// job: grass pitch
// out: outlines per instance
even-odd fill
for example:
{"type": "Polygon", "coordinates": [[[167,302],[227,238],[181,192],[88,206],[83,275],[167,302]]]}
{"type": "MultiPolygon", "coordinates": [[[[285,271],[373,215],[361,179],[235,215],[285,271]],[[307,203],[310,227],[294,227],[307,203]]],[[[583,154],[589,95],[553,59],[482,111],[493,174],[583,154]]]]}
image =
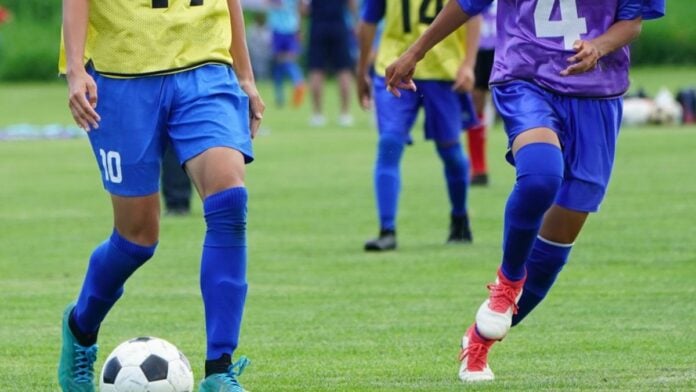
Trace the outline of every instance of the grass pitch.
{"type": "MultiPolygon", "coordinates": [[[[269,106],[262,133],[255,142],[257,161],[248,167],[249,207],[249,293],[239,352],[254,361],[240,380],[252,391],[297,391],[620,390],[696,390],[695,343],[696,216],[695,129],[686,127],[625,128],[622,132],[614,178],[600,213],[591,216],[566,268],[547,300],[490,353],[490,362],[498,380],[489,384],[464,386],[456,378],[459,339],[486,295],[485,284],[493,279],[499,261],[503,207],[515,173],[503,160],[505,141],[500,126],[489,132],[490,187],[471,189],[469,196],[474,242],[471,246],[446,246],[448,210],[442,170],[432,144],[422,142],[420,130],[415,130],[416,145],[407,149],[403,165],[403,189],[399,219],[399,250],[385,254],[365,254],[361,243],[377,233],[371,177],[376,137],[369,114],[359,114],[355,128],[307,128],[308,110],[272,109],[270,90],[264,87],[269,106]]],[[[111,232],[111,210],[86,139],[0,142],[0,391],[55,391],[61,311],[78,292],[91,249],[111,232]]],[[[126,292],[102,326],[98,367],[118,342],[140,335],[157,335],[178,345],[191,360],[197,380],[201,379],[205,348],[202,307],[198,287],[198,262],[204,228],[200,202],[194,202],[193,216],[182,218],[163,217],[159,252],[127,283],[126,292]]],[[[46,86],[0,86],[0,122],[68,123],[63,85],[46,86]]],[[[329,119],[335,119],[335,104],[329,103],[329,119]]]]}

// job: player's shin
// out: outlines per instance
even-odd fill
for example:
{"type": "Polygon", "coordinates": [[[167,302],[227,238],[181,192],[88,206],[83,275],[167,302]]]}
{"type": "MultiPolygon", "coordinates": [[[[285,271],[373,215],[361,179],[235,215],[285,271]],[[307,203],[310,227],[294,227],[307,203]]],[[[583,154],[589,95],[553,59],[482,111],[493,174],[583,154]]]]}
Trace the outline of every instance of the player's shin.
{"type": "Polygon", "coordinates": [[[207,359],[212,361],[224,358],[229,359],[238,344],[243,310],[247,291],[246,272],[247,259],[246,230],[247,190],[242,187],[235,187],[213,194],[204,200],[204,209],[207,228],[203,248],[201,267],[200,284],[204,302],[207,334],[207,359]]]}
{"type": "Polygon", "coordinates": [[[527,273],[522,295],[518,302],[518,312],[512,316],[512,326],[517,325],[545,298],[560,272],[567,262],[573,244],[562,244],[549,241],[541,237],[537,237],[530,256],[525,264],[527,273]]]}

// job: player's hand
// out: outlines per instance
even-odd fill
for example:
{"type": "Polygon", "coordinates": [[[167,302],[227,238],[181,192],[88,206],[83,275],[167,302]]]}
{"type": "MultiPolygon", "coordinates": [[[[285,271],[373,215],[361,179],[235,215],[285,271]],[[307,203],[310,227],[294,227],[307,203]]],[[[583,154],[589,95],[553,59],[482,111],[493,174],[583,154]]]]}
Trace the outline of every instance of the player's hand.
{"type": "Polygon", "coordinates": [[[470,92],[473,90],[475,82],[475,76],[474,71],[472,67],[468,65],[462,65],[458,70],[455,81],[452,87],[454,91],[462,93],[466,92],[470,92]]]}
{"type": "Polygon", "coordinates": [[[96,112],[97,102],[97,87],[93,78],[82,68],[75,72],[68,72],[66,76],[68,84],[69,96],[69,107],[74,120],[78,126],[88,132],[92,129],[96,129],[99,127],[100,115],[96,112]]]}
{"type": "Polygon", "coordinates": [[[563,76],[575,75],[589,71],[596,67],[601,54],[598,48],[589,41],[578,40],[574,43],[573,48],[577,53],[566,60],[571,64],[559,74],[563,76]]]}
{"type": "Polygon", "coordinates": [[[397,97],[401,96],[399,89],[403,89],[413,91],[417,90],[416,86],[412,78],[415,71],[416,60],[407,53],[405,53],[394,62],[386,68],[385,77],[387,86],[387,90],[397,97]]]}
{"type": "Polygon", "coordinates": [[[370,78],[368,74],[363,72],[358,72],[356,77],[357,83],[357,93],[360,105],[364,109],[369,111],[372,107],[372,84],[370,78]]]}
{"type": "Polygon", "coordinates": [[[250,131],[252,139],[256,136],[265,110],[265,104],[260,96],[255,84],[251,82],[249,83],[240,83],[240,86],[249,98],[250,131]]]}

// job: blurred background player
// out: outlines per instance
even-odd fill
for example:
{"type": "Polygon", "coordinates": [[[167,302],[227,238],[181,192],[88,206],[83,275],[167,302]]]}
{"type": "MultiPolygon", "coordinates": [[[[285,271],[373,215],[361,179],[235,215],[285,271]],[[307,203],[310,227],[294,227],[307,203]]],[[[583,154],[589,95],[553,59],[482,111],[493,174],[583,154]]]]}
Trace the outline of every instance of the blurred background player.
{"type": "Polygon", "coordinates": [[[180,163],[185,166],[203,202],[206,227],[201,256],[200,285],[205,313],[207,347],[204,378],[200,384],[199,391],[243,392],[237,378],[249,362],[244,357],[232,364],[232,356],[238,344],[247,289],[246,210],[245,164],[253,159],[251,140],[256,133],[265,107],[257,91],[246,45],[243,15],[238,0],[194,2],[169,2],[165,0],[132,4],[128,1],[92,2],[85,0],[63,0],[64,47],[61,68],[67,79],[69,92],[69,108],[76,123],[87,132],[100,170],[103,186],[110,193],[114,218],[112,234],[93,251],[77,300],[66,307],[62,324],[62,346],[58,369],[59,384],[62,390],[73,392],[94,392],[94,365],[97,355],[97,337],[102,322],[124,291],[124,284],[132,274],[153,256],[159,240],[160,197],[158,192],[161,160],[166,141],[170,141],[180,163]],[[134,39],[120,39],[124,34],[134,39]]]}
{"type": "MultiPolygon", "coordinates": [[[[568,258],[571,249],[589,213],[597,211],[605,194],[613,164],[622,108],[622,96],[628,89],[629,53],[627,45],[640,34],[642,20],[661,16],[664,12],[664,0],[612,0],[600,2],[589,0],[569,0],[556,7],[553,0],[523,0],[515,2],[501,1],[497,11],[498,23],[509,28],[500,31],[491,81],[493,99],[504,122],[509,141],[508,160],[515,165],[517,177],[505,209],[502,262],[498,270],[496,282],[489,285],[490,295],[478,309],[475,320],[462,339],[460,379],[469,382],[492,380],[494,376],[487,362],[488,351],[495,342],[504,338],[512,325],[516,325],[545,297],[568,258]]],[[[411,78],[415,65],[434,45],[490,4],[492,0],[458,0],[449,2],[429,30],[394,63],[387,70],[388,88],[398,95],[398,88],[415,89],[411,78]]]]}
{"type": "Polygon", "coordinates": [[[476,186],[486,186],[489,180],[487,167],[486,144],[488,125],[492,123],[492,118],[486,118],[487,94],[489,90],[488,85],[493,65],[496,40],[496,19],[497,1],[495,0],[481,14],[481,31],[475,69],[475,84],[472,94],[473,101],[479,122],[467,129],[467,143],[471,166],[471,173],[470,184],[476,186]]]}
{"type": "Polygon", "coordinates": [[[384,72],[386,65],[393,61],[424,31],[440,10],[437,2],[430,2],[427,7],[416,1],[406,3],[394,0],[364,0],[362,7],[359,28],[360,55],[357,70],[357,85],[359,101],[364,108],[370,108],[374,94],[378,133],[377,155],[374,171],[374,184],[380,229],[379,236],[366,242],[363,248],[368,251],[383,251],[396,249],[396,221],[401,185],[400,164],[405,146],[412,141],[410,133],[420,108],[425,110],[424,132],[426,140],[433,140],[438,154],[444,166],[444,171],[450,203],[450,230],[447,243],[466,243],[472,240],[467,210],[467,200],[469,165],[460,143],[463,120],[461,106],[463,102],[468,104],[467,117],[472,121],[477,121],[468,93],[464,102],[458,94],[472,90],[474,82],[473,66],[478,43],[479,23],[472,23],[446,39],[434,49],[424,60],[424,66],[419,68],[413,77],[418,83],[418,92],[404,92],[400,98],[393,97],[385,88],[384,72]],[[374,78],[369,75],[371,53],[377,25],[383,18],[384,22],[383,30],[377,52],[374,78]]]}
{"type": "Polygon", "coordinates": [[[165,149],[162,159],[162,172],[161,176],[162,194],[165,204],[165,214],[171,216],[184,216],[190,214],[192,191],[191,182],[186,172],[180,163],[175,152],[169,144],[165,149]]]}
{"type": "Polygon", "coordinates": [[[300,51],[300,45],[299,40],[300,28],[299,24],[300,20],[298,0],[268,0],[269,5],[268,14],[268,23],[272,32],[273,68],[272,73],[275,96],[275,103],[279,108],[285,105],[285,97],[283,85],[286,77],[290,79],[293,85],[292,104],[296,108],[302,104],[305,92],[305,83],[302,71],[297,62],[297,57],[300,51]]]}
{"type": "Polygon", "coordinates": [[[309,79],[312,101],[312,116],[310,120],[310,126],[324,126],[326,122],[323,105],[323,90],[327,72],[334,71],[338,81],[340,97],[340,112],[337,123],[341,126],[352,126],[353,118],[350,112],[350,90],[353,78],[353,61],[351,57],[350,36],[355,33],[349,28],[347,13],[354,15],[357,11],[356,0],[306,0],[300,5],[304,15],[309,16],[309,38],[307,52],[307,57],[309,72],[309,79]]]}

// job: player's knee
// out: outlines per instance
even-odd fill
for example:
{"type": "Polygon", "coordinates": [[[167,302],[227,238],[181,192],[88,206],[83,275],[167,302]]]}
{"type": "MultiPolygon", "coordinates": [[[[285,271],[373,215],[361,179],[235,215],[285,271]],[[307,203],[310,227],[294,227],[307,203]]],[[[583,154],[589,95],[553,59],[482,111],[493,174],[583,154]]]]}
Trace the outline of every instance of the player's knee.
{"type": "Polygon", "coordinates": [[[386,133],[380,135],[378,145],[377,164],[383,166],[396,166],[400,161],[404,148],[404,143],[403,138],[399,135],[386,133]]]}
{"type": "Polygon", "coordinates": [[[520,149],[515,156],[515,162],[517,170],[517,175],[516,190],[522,195],[525,200],[535,201],[535,204],[544,210],[548,209],[554,201],[562,183],[564,166],[562,153],[560,149],[552,144],[544,143],[535,143],[524,146],[520,149]]]}
{"type": "Polygon", "coordinates": [[[437,150],[438,154],[443,162],[448,171],[459,171],[464,172],[468,171],[468,161],[462,150],[460,142],[454,142],[442,145],[438,143],[437,150]]]}
{"type": "Polygon", "coordinates": [[[208,196],[204,202],[204,209],[207,231],[205,242],[205,246],[220,246],[224,247],[233,246],[244,246],[245,242],[247,205],[248,195],[245,187],[232,187],[208,196]]]}
{"type": "Polygon", "coordinates": [[[128,256],[132,262],[134,270],[147,261],[154,255],[158,242],[155,240],[144,245],[131,240],[120,234],[118,230],[114,230],[109,240],[112,246],[128,256]]]}

